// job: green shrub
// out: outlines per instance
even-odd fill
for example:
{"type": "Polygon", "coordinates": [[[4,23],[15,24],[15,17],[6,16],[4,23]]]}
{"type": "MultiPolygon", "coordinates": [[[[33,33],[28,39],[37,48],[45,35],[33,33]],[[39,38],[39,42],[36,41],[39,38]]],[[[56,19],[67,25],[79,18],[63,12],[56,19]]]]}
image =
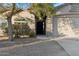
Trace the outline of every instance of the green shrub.
{"type": "Polygon", "coordinates": [[[35,33],[32,31],[29,32],[29,37],[35,37],[35,33]]]}

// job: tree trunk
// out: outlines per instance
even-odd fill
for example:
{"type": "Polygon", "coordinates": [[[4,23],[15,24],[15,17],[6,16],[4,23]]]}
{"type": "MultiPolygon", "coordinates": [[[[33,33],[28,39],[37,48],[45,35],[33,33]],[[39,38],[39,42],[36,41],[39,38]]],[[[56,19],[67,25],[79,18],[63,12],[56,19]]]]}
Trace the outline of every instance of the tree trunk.
{"type": "Polygon", "coordinates": [[[52,26],[53,29],[53,36],[58,36],[58,25],[57,18],[55,17],[53,17],[53,23],[52,21],[53,27],[52,26]]]}
{"type": "Polygon", "coordinates": [[[8,17],[10,18],[7,18],[8,26],[8,34],[9,40],[13,41],[13,30],[11,20],[12,17],[8,17]]]}
{"type": "Polygon", "coordinates": [[[46,16],[43,18],[44,22],[44,34],[46,34],[46,22],[47,16],[46,16]]]}
{"type": "Polygon", "coordinates": [[[46,34],[46,20],[44,19],[45,20],[43,25],[44,27],[44,34],[46,34]]]}
{"type": "Polygon", "coordinates": [[[13,41],[13,31],[12,24],[11,19],[12,21],[12,16],[13,16],[16,4],[14,3],[12,3],[12,8],[11,12],[9,16],[7,16],[8,28],[8,32],[9,40],[13,41]]]}
{"type": "Polygon", "coordinates": [[[35,14],[35,31],[36,31],[35,35],[37,35],[37,22],[39,19],[35,14]]]}

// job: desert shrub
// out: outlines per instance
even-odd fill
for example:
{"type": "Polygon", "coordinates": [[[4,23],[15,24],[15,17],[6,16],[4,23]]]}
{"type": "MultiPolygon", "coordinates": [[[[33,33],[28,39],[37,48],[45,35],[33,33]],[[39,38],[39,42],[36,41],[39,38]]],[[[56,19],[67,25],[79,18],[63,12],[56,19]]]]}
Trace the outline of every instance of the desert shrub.
{"type": "Polygon", "coordinates": [[[0,27],[3,31],[4,35],[6,34],[6,36],[8,31],[7,27],[7,25],[8,27],[7,22],[2,22],[4,23],[1,23],[0,27]]]}
{"type": "Polygon", "coordinates": [[[14,31],[14,33],[15,37],[19,37],[21,35],[29,35],[29,33],[31,30],[27,24],[15,24],[13,25],[14,31]]]}
{"type": "Polygon", "coordinates": [[[30,31],[29,33],[29,37],[35,37],[35,35],[34,31],[30,31]]]}

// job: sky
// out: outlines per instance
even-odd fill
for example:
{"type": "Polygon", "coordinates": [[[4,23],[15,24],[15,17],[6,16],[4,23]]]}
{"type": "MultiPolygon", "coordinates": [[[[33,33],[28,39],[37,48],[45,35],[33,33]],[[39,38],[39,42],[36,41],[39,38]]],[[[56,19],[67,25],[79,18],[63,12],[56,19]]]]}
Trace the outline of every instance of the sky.
{"type": "Polygon", "coordinates": [[[18,3],[16,4],[18,8],[25,9],[29,7],[30,7],[30,3],[18,3]]]}
{"type": "Polygon", "coordinates": [[[64,3],[57,3],[55,4],[54,5],[54,6],[58,6],[64,3]]]}

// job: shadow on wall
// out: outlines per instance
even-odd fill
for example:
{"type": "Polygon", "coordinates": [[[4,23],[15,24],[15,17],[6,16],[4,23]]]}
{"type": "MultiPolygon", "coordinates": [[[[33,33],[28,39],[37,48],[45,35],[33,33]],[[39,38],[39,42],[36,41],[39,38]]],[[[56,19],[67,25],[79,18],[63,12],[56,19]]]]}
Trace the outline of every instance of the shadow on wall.
{"type": "Polygon", "coordinates": [[[72,36],[73,35],[74,36],[75,35],[75,31],[74,31],[73,27],[72,23],[73,25],[72,20],[71,18],[59,18],[58,23],[59,21],[58,27],[59,33],[62,33],[68,36],[72,36]]]}

